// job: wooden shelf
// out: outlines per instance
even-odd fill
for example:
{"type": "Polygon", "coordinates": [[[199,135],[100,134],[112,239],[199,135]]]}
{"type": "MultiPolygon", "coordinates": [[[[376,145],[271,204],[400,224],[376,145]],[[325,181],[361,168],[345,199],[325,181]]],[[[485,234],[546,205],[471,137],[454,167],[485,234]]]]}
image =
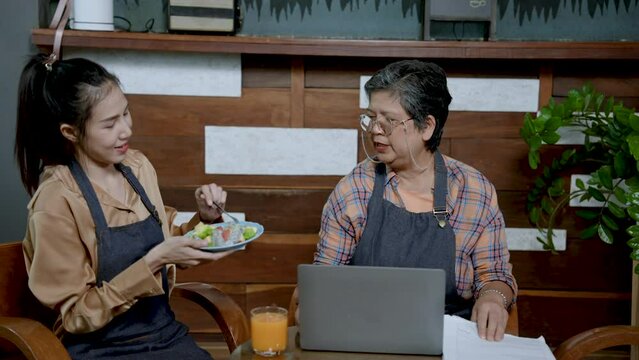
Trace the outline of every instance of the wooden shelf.
{"type": "MultiPolygon", "coordinates": [[[[230,36],[192,35],[83,31],[65,30],[62,45],[68,47],[102,48],[159,51],[173,51],[227,53],[268,54],[314,56],[380,57],[401,58],[421,58],[545,60],[573,59],[586,60],[592,59],[605,60],[639,60],[639,42],[527,42],[505,41],[431,41],[379,40],[352,40],[230,36]]],[[[51,47],[53,43],[54,30],[46,29],[33,29],[32,34],[32,42],[39,47],[51,47]]]]}

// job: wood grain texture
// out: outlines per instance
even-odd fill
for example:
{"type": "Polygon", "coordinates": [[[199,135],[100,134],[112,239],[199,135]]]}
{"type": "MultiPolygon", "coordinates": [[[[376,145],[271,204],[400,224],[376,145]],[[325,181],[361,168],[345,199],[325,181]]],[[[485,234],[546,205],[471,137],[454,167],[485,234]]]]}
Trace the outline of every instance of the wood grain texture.
{"type": "Polygon", "coordinates": [[[256,55],[244,54],[242,57],[242,88],[284,88],[289,89],[291,85],[291,80],[290,75],[291,69],[290,65],[291,61],[289,57],[273,55],[272,56],[264,55],[256,55]]]}
{"type": "Polygon", "coordinates": [[[241,126],[274,126],[285,127],[289,125],[290,113],[290,94],[288,90],[278,89],[250,89],[243,89],[241,98],[218,97],[127,95],[134,123],[135,136],[198,136],[204,138],[204,125],[241,126]]]}
{"type": "Polygon", "coordinates": [[[552,65],[545,64],[540,67],[539,80],[540,84],[539,97],[539,108],[548,105],[549,101],[552,97],[553,91],[553,74],[552,65]]]}
{"type": "MultiPolygon", "coordinates": [[[[443,58],[468,59],[553,59],[557,60],[568,59],[639,59],[639,45],[635,42],[518,42],[502,41],[498,42],[456,41],[416,41],[319,39],[194,35],[117,32],[100,32],[67,30],[62,40],[62,47],[86,47],[147,50],[230,53],[237,53],[351,57],[358,56],[389,58],[424,58],[428,59],[443,58]]],[[[33,29],[31,39],[36,46],[47,48],[53,45],[54,30],[46,29],[33,29]]]]}
{"type": "Polygon", "coordinates": [[[305,94],[304,84],[305,80],[304,65],[304,60],[300,57],[293,57],[291,61],[291,85],[290,112],[291,114],[289,127],[298,128],[304,127],[305,119],[305,108],[304,103],[305,99],[304,92],[305,94]]]}
{"type": "Polygon", "coordinates": [[[541,297],[531,296],[521,296],[518,300],[518,304],[520,331],[520,336],[531,337],[536,337],[543,335],[547,343],[552,347],[558,346],[564,340],[582,331],[596,327],[613,324],[625,324],[629,323],[630,303],[629,299],[584,298],[541,297]]]}

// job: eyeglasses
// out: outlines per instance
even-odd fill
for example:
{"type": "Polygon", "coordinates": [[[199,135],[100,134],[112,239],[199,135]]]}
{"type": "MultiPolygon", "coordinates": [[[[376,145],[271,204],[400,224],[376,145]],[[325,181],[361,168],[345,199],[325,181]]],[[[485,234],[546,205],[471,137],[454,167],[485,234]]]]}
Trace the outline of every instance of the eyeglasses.
{"type": "Polygon", "coordinates": [[[402,121],[398,121],[391,119],[384,118],[380,119],[376,116],[365,114],[360,114],[360,126],[365,132],[372,133],[374,130],[375,125],[378,125],[380,129],[385,136],[390,136],[392,132],[395,128],[401,124],[403,125],[407,122],[414,119],[410,118],[402,121]]]}

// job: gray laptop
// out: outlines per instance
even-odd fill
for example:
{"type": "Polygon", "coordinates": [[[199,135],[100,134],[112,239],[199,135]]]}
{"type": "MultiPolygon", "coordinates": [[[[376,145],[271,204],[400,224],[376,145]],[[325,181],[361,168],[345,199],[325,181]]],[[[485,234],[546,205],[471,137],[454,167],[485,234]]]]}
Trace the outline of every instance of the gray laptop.
{"type": "Polygon", "coordinates": [[[303,264],[298,266],[300,348],[314,350],[382,353],[438,355],[442,353],[444,308],[445,304],[445,271],[440,269],[428,269],[356,266],[332,266],[303,264]]]}

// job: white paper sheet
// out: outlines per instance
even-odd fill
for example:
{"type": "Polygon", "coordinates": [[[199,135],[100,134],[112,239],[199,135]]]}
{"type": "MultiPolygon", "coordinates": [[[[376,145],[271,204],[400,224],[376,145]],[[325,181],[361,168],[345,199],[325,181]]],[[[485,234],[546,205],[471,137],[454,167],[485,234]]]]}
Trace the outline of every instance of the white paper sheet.
{"type": "Polygon", "coordinates": [[[510,360],[514,359],[527,360],[548,360],[555,359],[545,341],[543,337],[535,338],[528,338],[512,336],[507,334],[502,341],[496,342],[492,342],[480,339],[477,330],[475,323],[456,316],[445,315],[444,324],[443,359],[448,360],[483,360],[487,359],[496,360],[510,360]]]}

